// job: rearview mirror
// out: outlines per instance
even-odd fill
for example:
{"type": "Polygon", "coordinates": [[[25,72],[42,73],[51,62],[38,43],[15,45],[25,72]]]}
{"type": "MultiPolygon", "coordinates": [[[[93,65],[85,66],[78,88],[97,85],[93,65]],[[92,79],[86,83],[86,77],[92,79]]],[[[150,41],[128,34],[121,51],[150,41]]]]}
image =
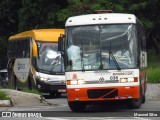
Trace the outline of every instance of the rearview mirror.
{"type": "Polygon", "coordinates": [[[58,51],[63,52],[64,50],[64,36],[60,36],[58,39],[58,51]]]}

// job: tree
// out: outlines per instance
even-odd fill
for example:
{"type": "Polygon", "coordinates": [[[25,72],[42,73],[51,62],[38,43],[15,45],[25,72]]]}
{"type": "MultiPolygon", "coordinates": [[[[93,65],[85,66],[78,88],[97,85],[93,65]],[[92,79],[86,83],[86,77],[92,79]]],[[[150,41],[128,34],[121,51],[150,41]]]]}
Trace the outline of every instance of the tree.
{"type": "MultiPolygon", "coordinates": [[[[32,29],[47,28],[56,28],[60,27],[62,28],[61,22],[60,24],[57,20],[57,12],[62,8],[66,6],[64,5],[68,3],[64,0],[59,1],[57,0],[36,0],[38,1],[32,0],[22,0],[22,7],[19,11],[19,21],[20,19],[19,26],[19,32],[28,30],[32,29]]],[[[63,26],[64,28],[64,23],[63,26]]]]}
{"type": "Polygon", "coordinates": [[[18,27],[18,16],[17,11],[20,7],[21,6],[21,2],[19,0],[15,1],[9,0],[4,0],[0,1],[0,27],[1,25],[0,30],[1,35],[0,38],[0,69],[5,68],[6,68],[7,64],[7,40],[9,36],[14,34],[17,33],[18,27]]]}
{"type": "Polygon", "coordinates": [[[159,32],[160,24],[160,10],[159,12],[160,5],[160,1],[158,0],[133,0],[107,0],[109,1],[103,0],[68,0],[68,6],[64,9],[60,10],[58,14],[58,20],[61,21],[65,22],[66,21],[68,17],[72,16],[85,14],[94,12],[93,11],[93,10],[100,9],[102,10],[111,9],[115,12],[120,13],[128,13],[135,14],[143,24],[146,31],[147,45],[148,48],[152,48],[152,47],[158,52],[156,53],[160,55],[160,36],[159,32]]]}

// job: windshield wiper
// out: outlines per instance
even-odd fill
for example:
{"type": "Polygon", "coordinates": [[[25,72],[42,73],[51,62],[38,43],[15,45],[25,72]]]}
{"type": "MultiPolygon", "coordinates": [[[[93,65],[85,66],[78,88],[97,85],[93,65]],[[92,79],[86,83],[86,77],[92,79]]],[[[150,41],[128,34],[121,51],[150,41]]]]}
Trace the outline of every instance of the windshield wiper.
{"type": "Polygon", "coordinates": [[[109,64],[110,62],[110,56],[111,56],[115,64],[117,69],[120,70],[121,70],[121,69],[115,57],[112,52],[111,47],[111,43],[110,41],[110,45],[109,56],[109,64]]]}
{"type": "Polygon", "coordinates": [[[82,40],[82,46],[81,44],[82,48],[81,46],[82,49],[79,50],[81,50],[80,54],[81,58],[81,62],[82,72],[84,72],[85,71],[84,66],[84,62],[83,58],[84,56],[83,49],[84,51],[83,46],[84,45],[82,40]]]}

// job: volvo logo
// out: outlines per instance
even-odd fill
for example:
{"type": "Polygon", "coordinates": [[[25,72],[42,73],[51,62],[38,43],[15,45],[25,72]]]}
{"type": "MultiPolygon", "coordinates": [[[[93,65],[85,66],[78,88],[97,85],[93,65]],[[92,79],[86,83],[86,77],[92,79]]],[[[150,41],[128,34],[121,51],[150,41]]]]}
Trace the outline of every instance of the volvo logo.
{"type": "Polygon", "coordinates": [[[104,83],[105,81],[103,77],[100,77],[99,82],[100,83],[104,83]]]}

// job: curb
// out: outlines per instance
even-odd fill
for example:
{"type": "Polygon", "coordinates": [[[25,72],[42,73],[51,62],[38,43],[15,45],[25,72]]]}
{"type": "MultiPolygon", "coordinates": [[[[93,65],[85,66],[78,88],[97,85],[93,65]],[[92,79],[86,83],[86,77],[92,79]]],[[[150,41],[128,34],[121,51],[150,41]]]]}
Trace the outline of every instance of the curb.
{"type": "Polygon", "coordinates": [[[42,103],[49,105],[53,105],[47,101],[44,97],[40,95],[39,97],[38,95],[38,98],[41,104],[42,103]]]}
{"type": "Polygon", "coordinates": [[[0,107],[9,107],[13,106],[13,104],[11,100],[0,100],[0,107]]]}
{"type": "MultiPolygon", "coordinates": [[[[38,102],[44,104],[49,105],[53,105],[50,103],[41,95],[31,93],[23,92],[11,89],[1,89],[1,91],[5,91],[8,95],[9,97],[10,95],[11,100],[0,100],[0,107],[10,107],[18,105],[15,103],[18,101],[14,101],[16,100],[12,98],[15,93],[17,94],[16,96],[18,95],[22,96],[21,95],[31,96],[31,97],[36,99],[33,99],[38,101],[36,102],[40,101],[38,102]],[[13,95],[10,94],[14,93],[13,95]]],[[[34,100],[33,102],[35,102],[34,100]]]]}

